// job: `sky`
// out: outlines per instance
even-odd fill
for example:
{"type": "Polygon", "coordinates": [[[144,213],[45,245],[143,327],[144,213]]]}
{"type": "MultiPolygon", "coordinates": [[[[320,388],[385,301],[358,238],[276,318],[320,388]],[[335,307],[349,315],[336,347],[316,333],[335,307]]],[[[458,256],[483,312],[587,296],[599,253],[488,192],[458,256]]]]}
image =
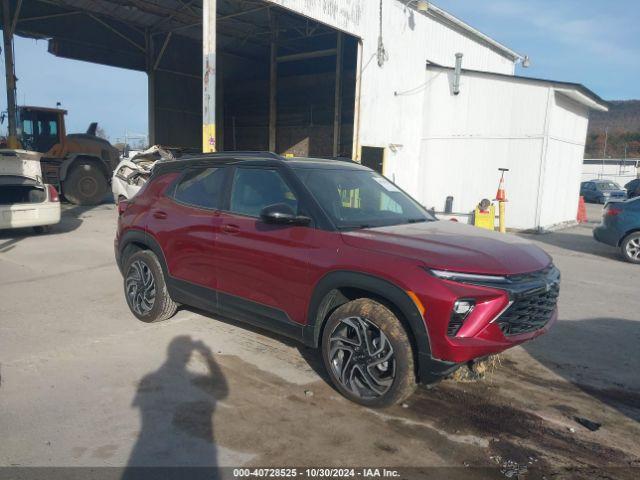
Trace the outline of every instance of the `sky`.
{"type": "MultiPolygon", "coordinates": [[[[584,84],[606,100],[640,99],[640,0],[437,0],[437,5],[510,48],[531,58],[531,68],[518,68],[516,74],[584,84]]],[[[147,134],[147,91],[146,74],[77,61],[57,58],[47,53],[47,42],[16,37],[15,44],[19,104],[55,107],[57,101],[69,112],[66,119],[68,133],[85,131],[90,122],[97,120],[112,142],[121,141],[126,131],[147,134]]],[[[6,110],[6,100],[3,93],[0,97],[1,110],[6,110]]],[[[0,80],[0,91],[4,92],[4,74],[0,80]]],[[[6,121],[0,131],[6,131],[6,121]]]]}
{"type": "Polygon", "coordinates": [[[435,4],[508,47],[531,58],[531,67],[526,69],[518,68],[516,74],[563,81],[581,83],[606,100],[640,99],[640,0],[436,0],[435,4]]]}

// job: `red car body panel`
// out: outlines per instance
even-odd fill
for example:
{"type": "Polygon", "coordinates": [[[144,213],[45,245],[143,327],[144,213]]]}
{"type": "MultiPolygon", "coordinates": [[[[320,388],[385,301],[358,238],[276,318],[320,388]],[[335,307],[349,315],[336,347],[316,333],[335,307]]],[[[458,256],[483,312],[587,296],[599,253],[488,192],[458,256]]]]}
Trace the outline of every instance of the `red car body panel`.
{"type": "Polygon", "coordinates": [[[545,252],[514,236],[496,234],[453,222],[429,222],[344,232],[325,230],[302,226],[269,225],[256,218],[219,211],[204,210],[180,204],[166,194],[178,174],[172,173],[154,178],[145,189],[130,201],[120,216],[116,244],[117,256],[123,252],[118,240],[128,231],[143,229],[161,248],[169,275],[176,279],[284,312],[291,322],[303,326],[310,322],[311,299],[319,282],[331,272],[356,272],[387,281],[418,300],[417,308],[424,308],[423,320],[428,334],[429,349],[433,358],[458,363],[497,353],[545,333],[557,319],[557,310],[543,328],[525,334],[506,336],[493,320],[510,305],[509,293],[503,289],[444,280],[429,273],[429,269],[503,276],[539,271],[551,265],[551,259],[545,252]],[[446,334],[453,305],[460,298],[475,298],[476,306],[455,337],[446,334]]]}

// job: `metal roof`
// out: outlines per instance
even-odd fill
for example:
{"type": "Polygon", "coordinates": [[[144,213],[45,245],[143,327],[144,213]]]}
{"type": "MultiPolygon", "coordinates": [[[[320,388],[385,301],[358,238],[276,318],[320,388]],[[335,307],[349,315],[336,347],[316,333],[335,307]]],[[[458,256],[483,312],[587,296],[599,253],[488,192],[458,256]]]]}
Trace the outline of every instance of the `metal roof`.
{"type": "MultiPolygon", "coordinates": [[[[594,92],[583,85],[578,83],[545,79],[523,76],[513,75],[469,69],[462,69],[462,73],[468,73],[481,76],[495,77],[511,81],[522,81],[550,86],[559,92],[592,109],[603,111],[608,111],[610,105],[594,92]]],[[[427,61],[427,68],[433,68],[454,71],[454,67],[443,66],[433,62],[427,61]]]]}
{"type": "MultiPolygon", "coordinates": [[[[200,43],[202,38],[202,0],[10,0],[12,13],[20,6],[15,23],[16,35],[49,40],[49,52],[59,56],[143,71],[148,68],[147,53],[151,51],[163,58],[159,68],[198,76],[201,65],[201,49],[194,50],[192,44],[200,43]],[[190,62],[170,50],[177,42],[177,52],[189,50],[190,62]],[[149,49],[150,42],[156,45],[149,49]]],[[[217,0],[217,32],[219,53],[260,61],[269,50],[272,32],[271,25],[271,11],[277,11],[278,23],[278,44],[282,54],[296,54],[312,49],[330,48],[335,43],[334,30],[315,21],[302,17],[263,0],[217,0]]]]}

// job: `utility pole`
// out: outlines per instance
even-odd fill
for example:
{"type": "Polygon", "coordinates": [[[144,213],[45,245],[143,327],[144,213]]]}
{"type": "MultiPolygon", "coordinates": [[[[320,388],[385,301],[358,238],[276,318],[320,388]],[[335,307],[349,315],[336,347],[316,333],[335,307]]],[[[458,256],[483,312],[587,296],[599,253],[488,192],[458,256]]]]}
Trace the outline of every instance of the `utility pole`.
{"type": "Polygon", "coordinates": [[[3,22],[3,40],[5,60],[6,85],[7,95],[8,127],[8,133],[7,144],[9,148],[19,148],[17,137],[17,117],[16,94],[16,85],[15,68],[13,52],[13,31],[11,14],[9,0],[2,0],[3,22]]]}
{"type": "Polygon", "coordinates": [[[601,179],[604,175],[605,163],[607,146],[608,140],[608,131],[609,127],[605,127],[605,139],[604,143],[603,154],[601,170],[601,179]]]}

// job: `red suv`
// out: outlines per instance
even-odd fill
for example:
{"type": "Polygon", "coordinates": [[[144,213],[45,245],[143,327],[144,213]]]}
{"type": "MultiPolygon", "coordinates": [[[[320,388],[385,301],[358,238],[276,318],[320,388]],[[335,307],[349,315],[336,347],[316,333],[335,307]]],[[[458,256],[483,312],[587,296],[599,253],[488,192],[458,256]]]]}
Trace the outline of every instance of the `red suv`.
{"type": "Polygon", "coordinates": [[[403,401],[419,383],[431,383],[449,374],[459,366],[532,339],[548,330],[556,319],[560,275],[546,252],[512,235],[501,235],[458,223],[437,220],[408,195],[384,177],[354,162],[312,159],[285,159],[274,154],[224,153],[158,163],[145,187],[131,200],[120,203],[115,255],[124,279],[125,296],[132,313],[141,321],[152,322],[171,318],[180,303],[249,322],[320,349],[327,370],[336,388],[349,399],[371,407],[384,406],[403,401]]]}

